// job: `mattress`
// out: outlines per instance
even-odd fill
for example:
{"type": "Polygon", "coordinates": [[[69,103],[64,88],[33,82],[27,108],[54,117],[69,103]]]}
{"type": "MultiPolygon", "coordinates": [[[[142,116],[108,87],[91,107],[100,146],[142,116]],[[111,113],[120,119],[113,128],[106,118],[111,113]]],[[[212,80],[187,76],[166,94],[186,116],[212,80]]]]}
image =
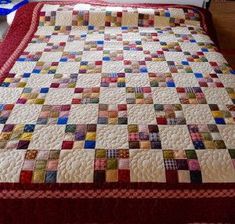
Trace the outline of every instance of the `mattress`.
{"type": "Polygon", "coordinates": [[[235,195],[235,105],[235,73],[220,53],[209,35],[211,27],[206,23],[208,16],[204,10],[195,7],[174,5],[111,5],[89,2],[83,3],[30,3],[19,11],[4,41],[0,46],[0,72],[1,76],[0,99],[0,195],[1,199],[53,199],[57,198],[90,199],[205,199],[212,198],[233,199],[235,195]]]}

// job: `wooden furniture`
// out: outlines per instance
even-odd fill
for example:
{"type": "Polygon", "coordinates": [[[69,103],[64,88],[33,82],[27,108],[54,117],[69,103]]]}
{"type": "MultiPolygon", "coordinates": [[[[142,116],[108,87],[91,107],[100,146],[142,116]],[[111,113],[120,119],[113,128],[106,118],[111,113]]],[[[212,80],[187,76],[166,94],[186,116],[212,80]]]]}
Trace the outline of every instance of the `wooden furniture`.
{"type": "Polygon", "coordinates": [[[235,1],[223,0],[212,0],[210,7],[210,10],[213,16],[213,20],[217,35],[220,47],[222,52],[228,61],[233,67],[235,70],[235,1]]]}

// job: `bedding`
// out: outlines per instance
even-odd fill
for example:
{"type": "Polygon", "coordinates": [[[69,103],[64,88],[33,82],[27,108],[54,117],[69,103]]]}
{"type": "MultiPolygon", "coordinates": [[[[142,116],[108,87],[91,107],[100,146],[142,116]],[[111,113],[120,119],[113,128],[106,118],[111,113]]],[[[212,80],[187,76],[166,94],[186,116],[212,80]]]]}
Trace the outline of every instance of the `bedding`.
{"type": "Polygon", "coordinates": [[[173,5],[131,5],[121,6],[103,3],[88,3],[30,3],[19,11],[4,41],[0,46],[0,73],[1,77],[0,100],[0,198],[5,199],[95,198],[155,199],[164,198],[209,199],[207,198],[231,199],[235,198],[235,79],[234,72],[220,53],[212,40],[208,35],[211,27],[207,25],[205,11],[196,7],[173,5]]]}

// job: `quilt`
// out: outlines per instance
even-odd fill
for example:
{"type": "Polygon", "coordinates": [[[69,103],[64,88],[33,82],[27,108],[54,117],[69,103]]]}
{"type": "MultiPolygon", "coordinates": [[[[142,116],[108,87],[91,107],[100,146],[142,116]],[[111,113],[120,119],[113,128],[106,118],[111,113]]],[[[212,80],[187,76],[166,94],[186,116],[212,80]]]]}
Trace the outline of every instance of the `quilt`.
{"type": "MultiPolygon", "coordinates": [[[[204,21],[203,16],[197,8],[186,6],[126,7],[76,3],[66,3],[52,4],[37,3],[37,11],[32,13],[34,19],[25,37],[11,57],[2,64],[0,71],[1,75],[0,90],[0,178],[1,186],[47,186],[71,184],[78,186],[115,186],[146,186],[177,186],[181,184],[202,186],[213,183],[230,184],[235,183],[235,73],[220,53],[208,34],[204,21]]],[[[145,193],[153,197],[153,193],[170,196],[170,191],[160,192],[154,189],[145,193]]],[[[223,194],[223,191],[212,191],[210,195],[223,194]]],[[[115,195],[123,196],[124,192],[120,189],[115,195]]],[[[108,196],[108,191],[102,191],[101,196],[108,196]]],[[[175,189],[173,194],[179,195],[175,189]]]]}

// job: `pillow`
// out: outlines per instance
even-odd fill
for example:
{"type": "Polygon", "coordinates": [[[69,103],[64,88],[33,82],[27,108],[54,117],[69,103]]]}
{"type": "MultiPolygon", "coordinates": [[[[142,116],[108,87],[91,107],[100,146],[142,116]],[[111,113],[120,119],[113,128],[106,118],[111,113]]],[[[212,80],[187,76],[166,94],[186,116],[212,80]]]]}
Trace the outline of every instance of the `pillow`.
{"type": "Polygon", "coordinates": [[[208,2],[208,0],[106,0],[106,2],[119,3],[153,3],[160,4],[158,3],[163,4],[183,4],[192,5],[200,7],[203,7],[204,3],[204,2],[208,2]]]}

